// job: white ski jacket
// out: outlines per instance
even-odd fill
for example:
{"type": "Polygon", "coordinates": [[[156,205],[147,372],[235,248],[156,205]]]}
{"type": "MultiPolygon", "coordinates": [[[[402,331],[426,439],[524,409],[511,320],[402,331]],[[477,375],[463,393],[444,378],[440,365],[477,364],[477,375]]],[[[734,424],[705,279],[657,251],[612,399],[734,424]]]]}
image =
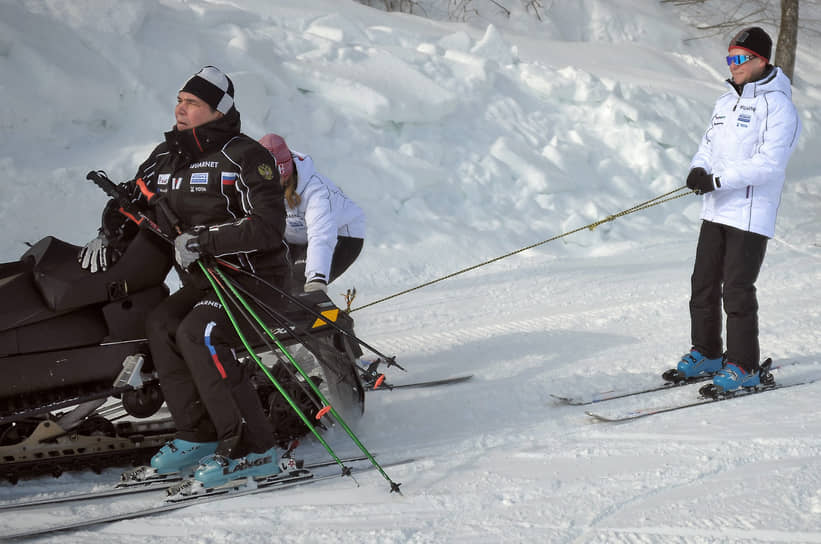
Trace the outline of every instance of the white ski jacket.
{"type": "Polygon", "coordinates": [[[296,192],[301,198],[301,204],[296,208],[292,208],[286,203],[286,220],[285,239],[287,243],[298,244],[308,244],[305,269],[306,283],[318,278],[329,279],[332,259],[338,236],[344,236],[364,239],[366,226],[364,213],[360,207],[346,196],[333,182],[316,172],[311,157],[291,150],[298,177],[296,192]]]}
{"type": "Polygon", "coordinates": [[[761,80],[745,84],[740,96],[728,79],[729,91],[717,99],[710,124],[691,163],[690,168],[701,167],[717,179],[716,190],[704,195],[701,219],[726,225],[772,238],[788,161],[797,143],[801,128],[801,123],[791,99],[790,79],[776,66],[761,80]]]}

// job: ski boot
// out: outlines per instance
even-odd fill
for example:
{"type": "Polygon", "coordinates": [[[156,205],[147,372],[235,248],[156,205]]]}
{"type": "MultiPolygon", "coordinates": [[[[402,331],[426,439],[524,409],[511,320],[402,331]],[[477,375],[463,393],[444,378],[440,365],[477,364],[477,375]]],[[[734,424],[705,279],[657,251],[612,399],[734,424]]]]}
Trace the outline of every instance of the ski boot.
{"type": "Polygon", "coordinates": [[[719,393],[725,393],[737,390],[743,388],[753,388],[759,386],[761,382],[758,369],[751,371],[747,371],[736,364],[728,362],[724,368],[714,376],[713,382],[719,393]]]}
{"type": "Polygon", "coordinates": [[[262,453],[251,453],[239,459],[233,459],[217,455],[212,455],[202,460],[194,474],[194,479],[201,484],[203,488],[208,489],[219,487],[236,480],[259,479],[277,475],[281,472],[278,448],[274,447],[262,453]]]}
{"type": "Polygon", "coordinates": [[[202,458],[213,454],[216,450],[218,442],[203,442],[205,443],[191,442],[180,439],[176,439],[165,444],[152,458],[150,463],[152,468],[156,469],[158,474],[165,474],[177,472],[181,473],[190,472],[196,467],[202,458]]]}
{"type": "Polygon", "coordinates": [[[729,363],[713,378],[713,383],[703,386],[699,391],[702,397],[717,399],[724,396],[731,396],[740,391],[766,389],[775,386],[775,380],[771,372],[772,360],[768,358],[758,369],[749,372],[734,363],[729,363]]]}
{"type": "Polygon", "coordinates": [[[120,482],[116,487],[129,487],[137,485],[149,484],[158,481],[172,481],[191,476],[202,458],[213,454],[216,450],[218,442],[207,442],[203,443],[191,442],[180,439],[174,439],[163,446],[152,458],[149,466],[141,466],[122,473],[120,482]]]}
{"type": "Polygon", "coordinates": [[[685,354],[679,362],[676,369],[670,369],[663,374],[663,378],[667,381],[676,383],[696,378],[709,376],[713,375],[721,370],[724,362],[724,357],[712,358],[708,358],[693,347],[689,353],[685,354]]]}

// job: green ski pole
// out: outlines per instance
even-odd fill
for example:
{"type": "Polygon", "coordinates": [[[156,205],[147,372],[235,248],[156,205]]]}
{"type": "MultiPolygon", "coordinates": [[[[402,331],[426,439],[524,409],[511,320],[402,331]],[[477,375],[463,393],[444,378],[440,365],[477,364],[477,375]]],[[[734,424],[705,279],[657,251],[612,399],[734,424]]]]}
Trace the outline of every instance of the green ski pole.
{"type": "Polygon", "coordinates": [[[232,292],[235,298],[241,302],[249,314],[262,326],[266,333],[305,379],[314,392],[325,406],[318,415],[329,412],[345,431],[351,439],[386,480],[390,483],[391,491],[401,493],[399,489],[400,484],[395,483],[388,475],[335,409],[292,356],[254,311],[238,293],[232,283],[219,268],[215,268],[216,273],[222,281],[232,292]]]}
{"type": "MultiPolygon", "coordinates": [[[[342,468],[343,475],[351,475],[351,469],[346,467],[330,446],[319,433],[305,415],[288,394],[282,387],[258,357],[240,329],[233,314],[227,304],[215,277],[212,277],[209,271],[202,262],[197,261],[200,267],[213,288],[234,328],[247,351],[274,386],[309,429],[330,455],[342,468]]],[[[290,354],[282,348],[285,354],[290,358],[290,354]]],[[[308,379],[309,383],[313,384],[312,380],[308,379]]],[[[229,286],[233,291],[233,286],[229,284],[229,286]]],[[[242,301],[246,307],[248,306],[242,301]]],[[[267,331],[267,327],[263,328],[267,331]]]]}

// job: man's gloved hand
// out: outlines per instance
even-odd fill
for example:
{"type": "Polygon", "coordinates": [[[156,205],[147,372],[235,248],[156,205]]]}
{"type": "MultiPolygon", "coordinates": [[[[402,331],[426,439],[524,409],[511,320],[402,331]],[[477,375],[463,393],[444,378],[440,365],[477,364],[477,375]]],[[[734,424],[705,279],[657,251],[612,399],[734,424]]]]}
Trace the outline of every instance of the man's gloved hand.
{"type": "Polygon", "coordinates": [[[175,249],[175,260],[183,270],[187,270],[189,266],[198,260],[202,256],[200,249],[198,240],[196,235],[188,233],[183,233],[176,237],[174,241],[175,249]]]}
{"type": "Polygon", "coordinates": [[[106,271],[113,253],[108,246],[108,239],[100,232],[96,237],[85,245],[81,250],[78,256],[78,261],[83,269],[87,269],[92,273],[96,273],[99,271],[106,271]]]}
{"type": "Polygon", "coordinates": [[[715,186],[713,175],[706,172],[704,168],[698,167],[692,169],[688,175],[686,182],[687,187],[694,191],[695,193],[700,195],[708,193],[716,189],[716,184],[715,186]]]}
{"type": "Polygon", "coordinates": [[[307,294],[308,292],[321,291],[327,294],[327,283],[323,280],[315,279],[306,283],[305,284],[303,289],[307,294]]]}

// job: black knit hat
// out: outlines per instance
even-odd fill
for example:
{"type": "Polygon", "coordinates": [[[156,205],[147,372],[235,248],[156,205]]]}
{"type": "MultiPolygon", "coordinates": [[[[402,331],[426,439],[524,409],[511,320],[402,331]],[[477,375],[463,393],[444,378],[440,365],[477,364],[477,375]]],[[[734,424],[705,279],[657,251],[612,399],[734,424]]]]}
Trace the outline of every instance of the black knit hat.
{"type": "Polygon", "coordinates": [[[180,90],[180,92],[187,92],[196,96],[208,104],[214,109],[224,114],[228,112],[234,105],[234,87],[232,81],[224,73],[214,66],[205,66],[196,74],[189,79],[180,90]]]}
{"type": "Polygon", "coordinates": [[[769,63],[772,51],[772,41],[769,35],[760,27],[750,27],[742,30],[732,39],[727,50],[734,48],[740,48],[762,58],[769,63]]]}

